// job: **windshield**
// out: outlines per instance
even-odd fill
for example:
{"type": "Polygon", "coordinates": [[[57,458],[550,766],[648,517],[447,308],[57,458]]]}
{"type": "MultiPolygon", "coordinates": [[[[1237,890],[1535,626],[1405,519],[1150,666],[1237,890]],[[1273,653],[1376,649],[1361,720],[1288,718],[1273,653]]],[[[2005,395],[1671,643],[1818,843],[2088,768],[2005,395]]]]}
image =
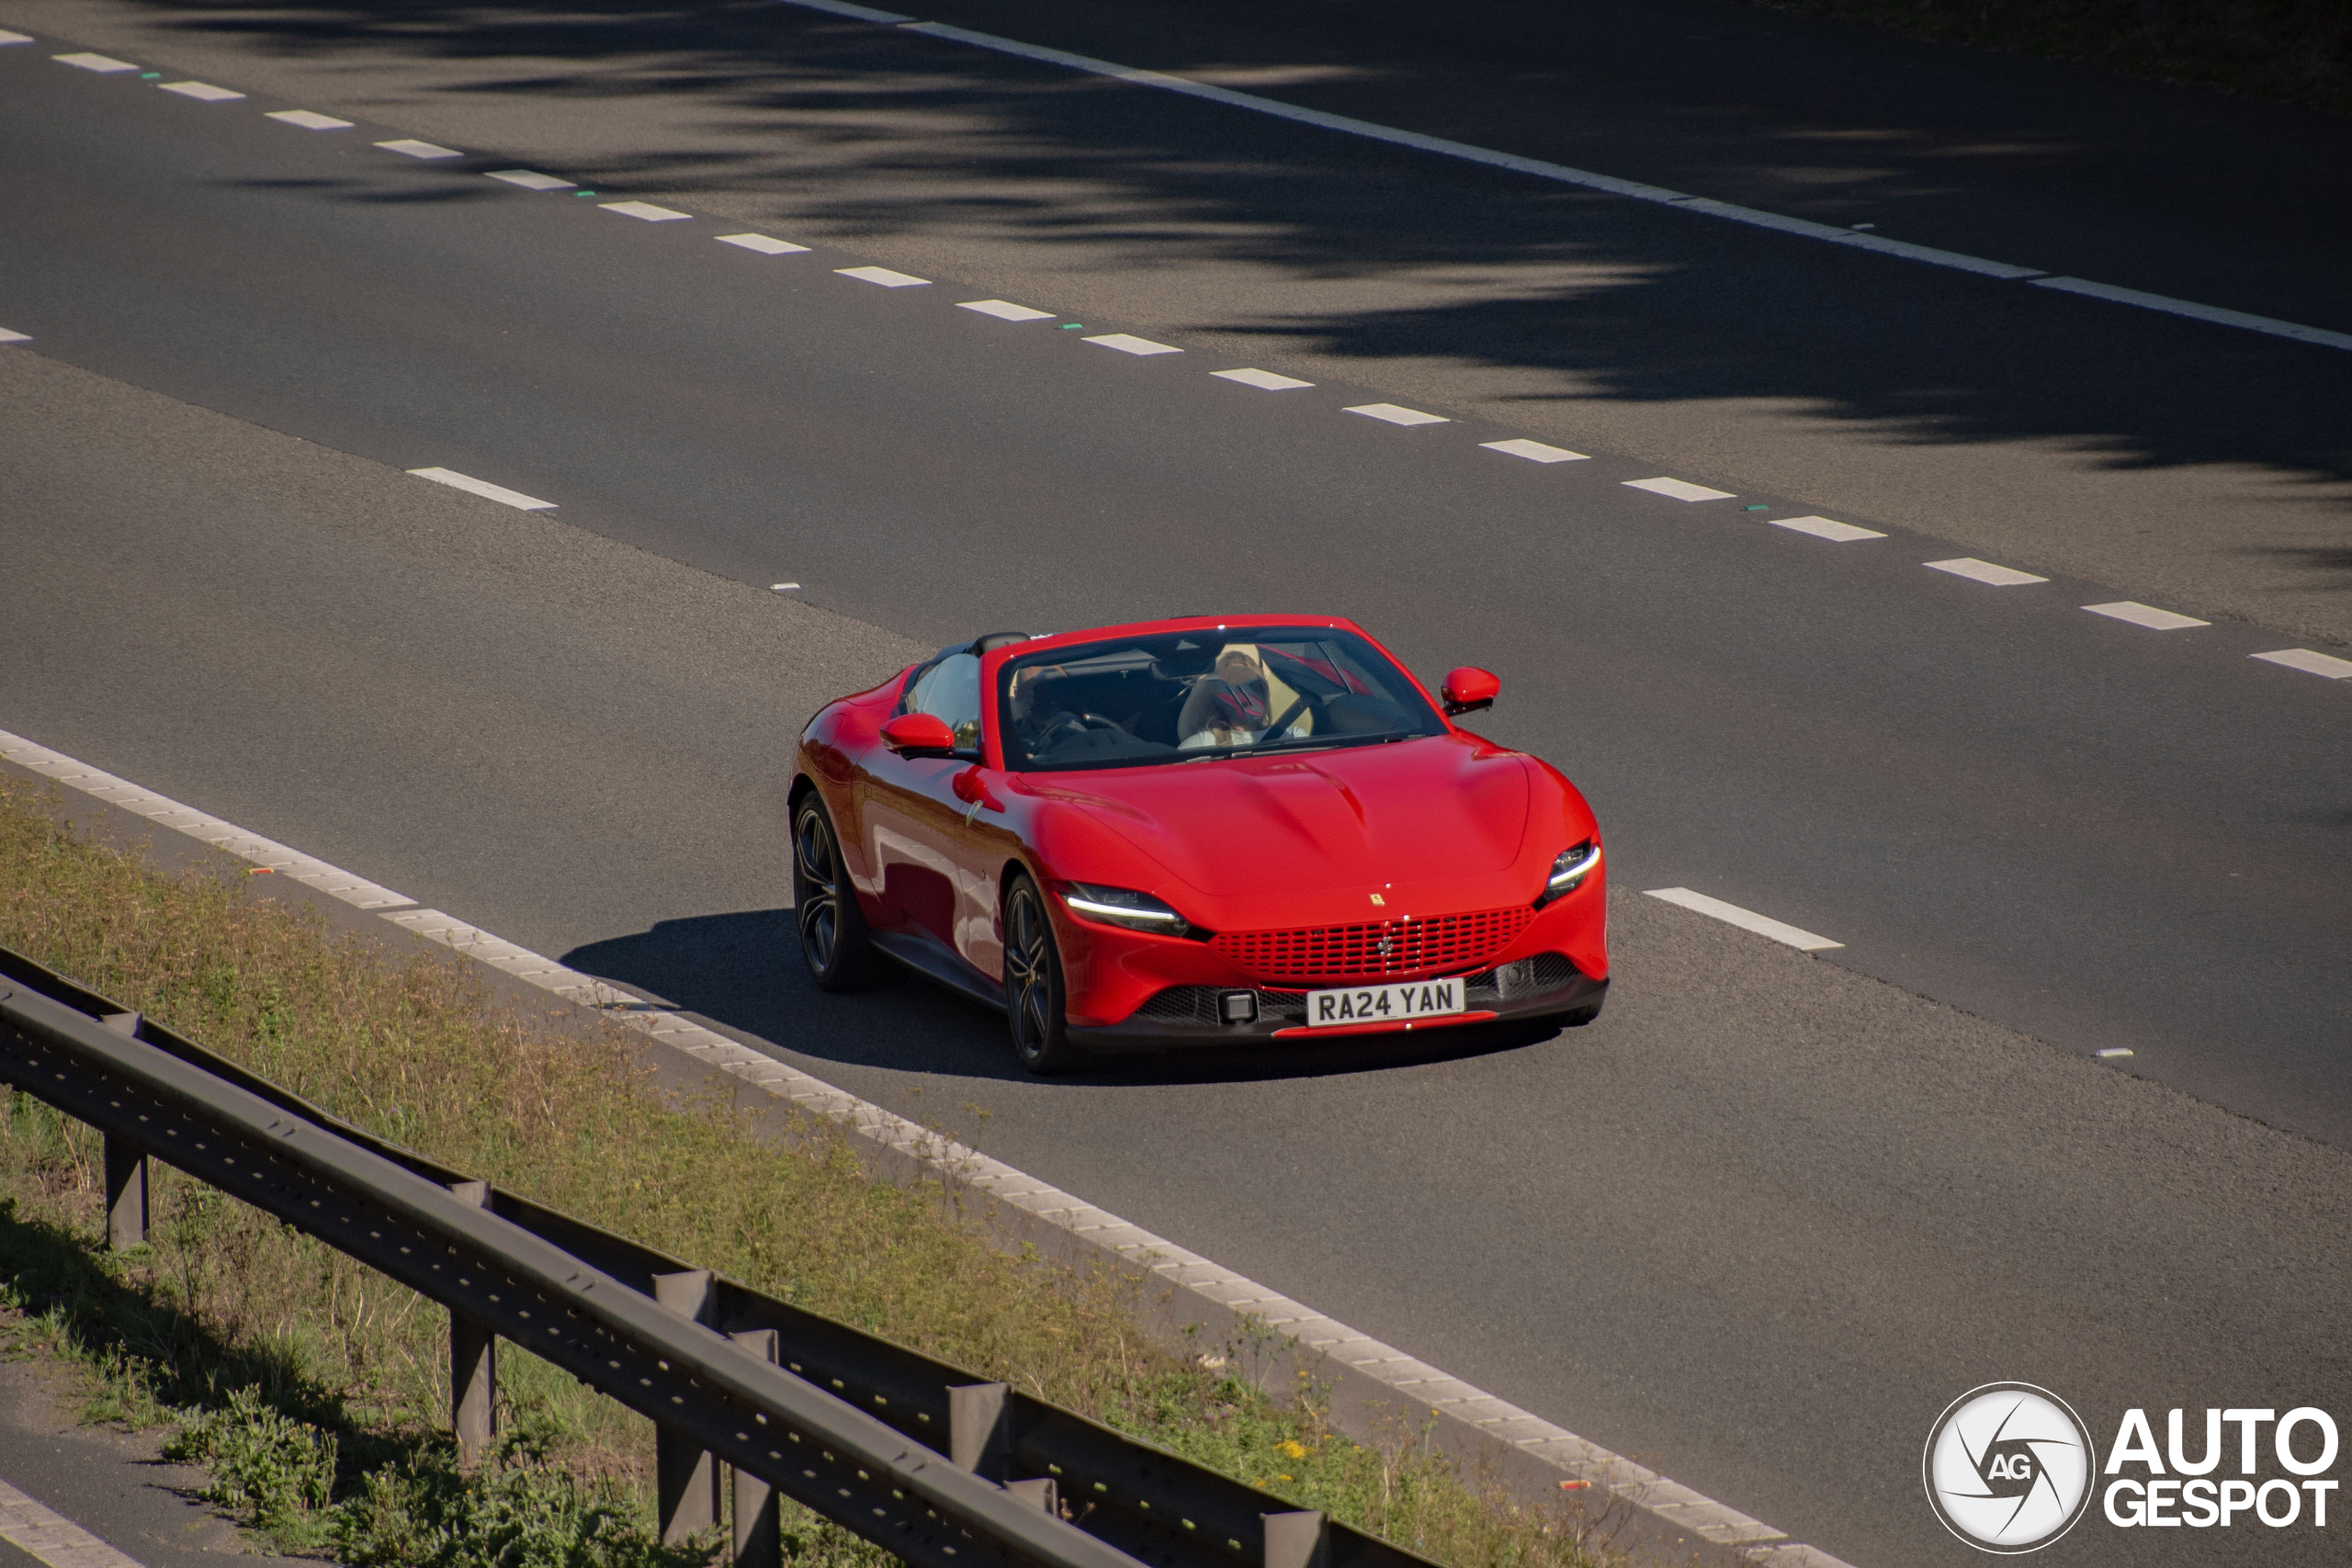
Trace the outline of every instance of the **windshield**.
{"type": "Polygon", "coordinates": [[[1000,711],[1006,765],[1015,771],[1045,771],[1185,762],[1198,758],[1362,744],[1444,733],[1444,723],[1402,673],[1362,637],[1330,628],[1272,627],[1200,631],[1114,639],[1008,660],[1001,674],[1000,711]]]}

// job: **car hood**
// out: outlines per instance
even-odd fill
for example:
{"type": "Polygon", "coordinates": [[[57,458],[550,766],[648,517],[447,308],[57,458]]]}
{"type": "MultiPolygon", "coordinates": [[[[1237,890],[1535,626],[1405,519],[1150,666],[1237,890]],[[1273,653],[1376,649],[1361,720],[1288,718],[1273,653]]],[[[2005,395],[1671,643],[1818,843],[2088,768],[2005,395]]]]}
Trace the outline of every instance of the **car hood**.
{"type": "Polygon", "coordinates": [[[1220,759],[1036,780],[1033,793],[1081,810],[1203,893],[1223,896],[1274,886],[1296,892],[1371,886],[1498,871],[1517,860],[1526,830],[1531,787],[1526,759],[1470,738],[1450,737],[1256,758],[1220,759]]]}

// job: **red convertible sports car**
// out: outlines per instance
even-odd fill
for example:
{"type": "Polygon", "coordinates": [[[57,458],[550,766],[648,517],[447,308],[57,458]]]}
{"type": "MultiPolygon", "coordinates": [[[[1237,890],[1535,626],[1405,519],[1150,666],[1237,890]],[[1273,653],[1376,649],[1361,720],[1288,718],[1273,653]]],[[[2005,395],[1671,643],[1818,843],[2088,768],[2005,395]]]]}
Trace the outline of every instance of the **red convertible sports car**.
{"type": "Polygon", "coordinates": [[[1585,1024],[1600,1012],[1608,977],[1600,839],[1587,802],[1558,771],[1456,727],[1453,716],[1492,705],[1500,683],[1484,670],[1455,669],[1436,700],[1378,644],[1342,618],[1190,616],[1043,637],[1001,632],[950,649],[870,691],[829,704],[806,727],[791,782],[795,902],[803,956],[821,989],[855,986],[878,953],[1006,1011],[1019,1058],[1035,1073],[1069,1071],[1091,1054],[1440,1028],[1501,1019],[1585,1024]]]}

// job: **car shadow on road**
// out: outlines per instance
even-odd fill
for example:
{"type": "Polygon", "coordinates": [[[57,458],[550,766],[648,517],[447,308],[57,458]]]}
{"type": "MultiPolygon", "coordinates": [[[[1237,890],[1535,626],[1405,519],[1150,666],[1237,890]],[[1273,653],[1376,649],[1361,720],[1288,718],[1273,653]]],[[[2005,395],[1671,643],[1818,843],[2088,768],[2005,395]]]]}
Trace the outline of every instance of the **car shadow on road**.
{"type": "Polygon", "coordinates": [[[814,988],[799,958],[791,910],[784,908],[658,921],[650,930],[582,945],[562,955],[562,962],[790,1054],[824,1064],[973,1079],[1134,1085],[1261,1081],[1348,1074],[1483,1055],[1532,1045],[1558,1032],[1551,1027],[1463,1028],[1414,1038],[1357,1037],[1346,1043],[1268,1046],[1107,1056],[1069,1079],[1032,1080],[1012,1058],[1001,1014],[886,963],[873,984],[854,993],[828,995],[814,988]]]}

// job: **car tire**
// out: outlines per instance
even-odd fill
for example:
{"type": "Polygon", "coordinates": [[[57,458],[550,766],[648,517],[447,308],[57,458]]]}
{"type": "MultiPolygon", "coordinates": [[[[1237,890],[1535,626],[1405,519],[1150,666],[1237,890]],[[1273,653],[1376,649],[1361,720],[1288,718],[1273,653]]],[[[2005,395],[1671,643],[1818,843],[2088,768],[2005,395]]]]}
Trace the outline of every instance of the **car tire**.
{"type": "Polygon", "coordinates": [[[1008,1021],[1013,1047],[1022,1065],[1034,1075],[1051,1076],[1072,1072],[1085,1064],[1086,1054],[1068,1039],[1064,979],[1048,910],[1043,894],[1033,879],[1023,873],[1012,878],[1004,897],[1004,976],[1008,1021]]]}
{"type": "Polygon", "coordinates": [[[1562,1029],[1582,1028],[1593,1022],[1600,1015],[1601,1004],[1597,1002],[1588,1006],[1557,1015],[1555,1021],[1562,1029]]]}
{"type": "Polygon", "coordinates": [[[871,976],[874,954],[867,928],[840,849],[838,838],[820,795],[813,789],[805,794],[794,812],[792,886],[796,926],[801,954],[817,988],[830,993],[853,989],[871,976]]]}

